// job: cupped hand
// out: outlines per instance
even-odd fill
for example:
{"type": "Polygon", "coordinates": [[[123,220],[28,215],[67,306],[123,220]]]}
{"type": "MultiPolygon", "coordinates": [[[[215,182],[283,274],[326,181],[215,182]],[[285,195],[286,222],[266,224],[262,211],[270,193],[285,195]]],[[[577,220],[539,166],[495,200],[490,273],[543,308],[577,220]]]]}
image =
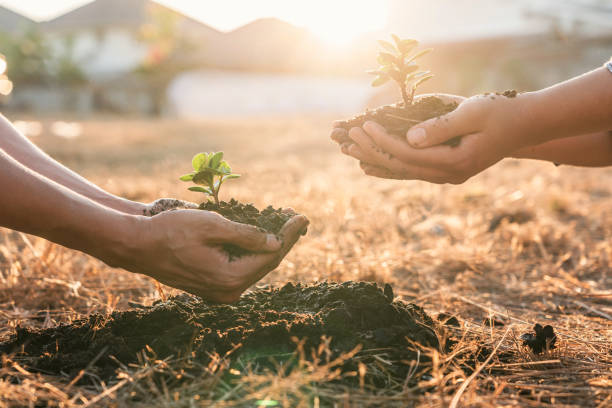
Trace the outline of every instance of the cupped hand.
{"type": "Polygon", "coordinates": [[[117,265],[129,270],[150,276],[167,285],[181,289],[209,300],[224,303],[230,303],[238,300],[242,292],[277,267],[282,260],[305,231],[309,221],[303,215],[295,215],[285,224],[277,236],[263,232],[253,226],[233,222],[213,212],[197,210],[176,210],[162,213],[150,218],[141,218],[142,241],[136,244],[129,256],[117,265]],[[223,246],[230,243],[253,253],[231,261],[223,246]]]}
{"type": "MultiPolygon", "coordinates": [[[[373,122],[366,122],[362,128],[353,128],[348,133],[351,143],[344,142],[341,146],[343,153],[358,159],[364,172],[369,175],[385,178],[423,180],[439,184],[446,183],[459,184],[511,154],[518,149],[528,145],[531,133],[528,127],[528,113],[521,94],[514,99],[499,95],[481,95],[462,101],[456,110],[446,115],[423,122],[411,128],[407,135],[391,135],[381,126],[373,122]],[[454,147],[441,144],[458,136],[462,138],[460,146],[454,147]]],[[[339,132],[334,130],[333,138],[339,138],[339,132]]],[[[448,96],[455,98],[460,101],[461,97],[448,96]]]]}

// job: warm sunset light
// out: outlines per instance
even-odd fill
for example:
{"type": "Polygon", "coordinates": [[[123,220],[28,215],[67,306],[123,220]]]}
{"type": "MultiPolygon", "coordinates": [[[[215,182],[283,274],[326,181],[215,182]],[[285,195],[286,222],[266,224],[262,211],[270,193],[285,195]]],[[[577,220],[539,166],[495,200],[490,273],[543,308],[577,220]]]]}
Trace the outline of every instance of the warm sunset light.
{"type": "MultiPolygon", "coordinates": [[[[257,19],[270,17],[277,18],[309,30],[329,45],[344,45],[362,34],[382,29],[387,22],[389,15],[389,0],[381,0],[374,4],[367,2],[358,2],[346,0],[329,1],[325,0],[297,1],[289,0],[263,0],[255,2],[240,0],[229,0],[222,2],[197,2],[190,0],[158,0],[157,2],[193,17],[221,31],[230,31],[257,19]]],[[[4,3],[17,10],[22,10],[34,18],[46,19],[66,10],[88,3],[88,0],[72,0],[60,2],[48,2],[41,0],[25,0],[19,1],[9,0],[4,3]]]]}

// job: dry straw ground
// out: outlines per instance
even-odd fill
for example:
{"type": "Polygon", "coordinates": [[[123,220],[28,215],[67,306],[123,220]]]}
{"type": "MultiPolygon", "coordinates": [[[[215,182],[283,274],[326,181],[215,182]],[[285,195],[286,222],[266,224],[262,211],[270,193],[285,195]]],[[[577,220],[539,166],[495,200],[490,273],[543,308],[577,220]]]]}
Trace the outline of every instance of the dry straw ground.
{"type": "MultiPolygon", "coordinates": [[[[458,316],[462,327],[448,331],[461,340],[452,352],[422,351],[432,356],[432,375],[420,377],[416,388],[403,384],[384,390],[367,387],[348,389],[334,384],[334,369],[305,357],[299,371],[268,373],[249,368],[229,370],[222,356],[207,368],[210,375],[188,381],[177,388],[153,380],[153,372],[180,370],[180,361],[160,361],[144,350],[140,365],[125,367],[117,383],[77,386],[75,379],[28,372],[12,356],[3,356],[0,389],[0,406],[123,406],[140,399],[139,406],[255,406],[257,400],[280,400],[283,406],[515,406],[612,406],[612,169],[580,169],[535,162],[506,161],[461,186],[439,186],[416,182],[383,181],[362,176],[355,163],[339,154],[327,136],[332,117],[243,120],[213,120],[200,122],[105,120],[83,122],[84,136],[69,141],[45,132],[32,140],[59,160],[114,193],[137,200],[149,201],[162,196],[196,199],[176,177],[188,170],[190,157],[198,151],[223,150],[243,178],[227,186],[223,194],[260,205],[291,206],[311,219],[310,231],[278,269],[260,283],[278,285],[287,281],[362,280],[393,283],[397,296],[425,307],[433,315],[444,311],[458,316]],[[539,356],[531,355],[517,338],[537,322],[554,325],[559,337],[559,348],[539,356]],[[474,373],[461,371],[462,359],[483,344],[495,351],[488,360],[481,359],[474,373]],[[487,327],[482,320],[494,316],[508,322],[504,327],[487,327]],[[490,228],[494,218],[511,213],[495,229],[490,228]]],[[[48,327],[92,313],[129,308],[131,303],[149,304],[160,297],[153,280],[111,268],[87,256],[20,233],[0,229],[0,337],[7,338],[17,326],[48,327]]],[[[384,374],[385,358],[382,354],[378,365],[363,368],[384,374]]],[[[164,287],[166,296],[174,291],[164,287]]]]}

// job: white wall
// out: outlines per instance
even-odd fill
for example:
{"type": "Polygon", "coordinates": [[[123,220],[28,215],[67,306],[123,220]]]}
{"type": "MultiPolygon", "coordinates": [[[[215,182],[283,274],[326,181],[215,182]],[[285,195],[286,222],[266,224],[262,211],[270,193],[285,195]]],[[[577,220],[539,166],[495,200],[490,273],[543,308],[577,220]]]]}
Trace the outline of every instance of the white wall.
{"type": "Polygon", "coordinates": [[[134,33],[128,30],[119,28],[113,28],[98,32],[94,30],[82,30],[68,34],[53,33],[49,35],[53,52],[57,55],[64,53],[67,45],[66,37],[73,36],[73,53],[75,62],[82,68],[89,78],[96,79],[107,79],[127,73],[138,67],[144,59],[147,53],[147,46],[139,41],[134,33]]]}

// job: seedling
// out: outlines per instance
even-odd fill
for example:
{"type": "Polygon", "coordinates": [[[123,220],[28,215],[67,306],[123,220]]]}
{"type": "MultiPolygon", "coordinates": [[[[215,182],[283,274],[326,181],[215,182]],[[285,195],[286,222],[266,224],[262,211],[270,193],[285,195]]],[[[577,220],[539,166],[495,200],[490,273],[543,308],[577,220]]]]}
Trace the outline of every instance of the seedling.
{"type": "Polygon", "coordinates": [[[433,50],[432,48],[425,49],[413,53],[418,45],[418,41],[411,39],[402,39],[393,34],[392,36],[394,43],[387,41],[379,40],[379,43],[383,49],[378,55],[377,60],[380,66],[375,70],[367,72],[376,76],[371,86],[380,86],[391,80],[395,81],[399,86],[405,106],[409,106],[413,104],[415,94],[417,87],[427,80],[433,77],[429,71],[419,71],[419,66],[414,62],[419,58],[433,50]]]}
{"type": "Polygon", "coordinates": [[[181,177],[180,180],[194,183],[198,186],[189,187],[188,190],[203,193],[208,196],[213,198],[216,205],[219,205],[219,191],[224,182],[231,179],[240,178],[239,174],[233,174],[230,166],[223,158],[224,152],[212,152],[208,153],[200,153],[194,156],[192,160],[192,164],[194,171],[181,177]]]}

